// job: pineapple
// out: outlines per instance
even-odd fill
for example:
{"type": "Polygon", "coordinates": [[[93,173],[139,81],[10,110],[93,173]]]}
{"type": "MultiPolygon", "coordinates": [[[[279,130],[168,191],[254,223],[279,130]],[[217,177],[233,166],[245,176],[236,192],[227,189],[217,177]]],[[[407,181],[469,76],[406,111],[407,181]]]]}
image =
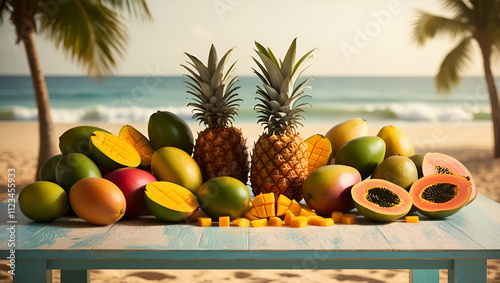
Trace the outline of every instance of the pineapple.
{"type": "Polygon", "coordinates": [[[231,65],[224,74],[224,68],[233,49],[231,49],[218,61],[217,53],[215,48],[212,44],[210,51],[207,66],[194,56],[186,53],[191,61],[188,66],[182,65],[190,74],[186,74],[193,82],[185,82],[194,101],[187,105],[195,108],[193,118],[205,125],[206,129],[199,133],[195,143],[194,152],[194,158],[200,167],[205,181],[218,176],[228,176],[236,178],[245,184],[248,180],[249,166],[246,142],[240,129],[233,127],[232,122],[239,106],[238,102],[243,100],[237,98],[238,94],[236,92],[240,87],[235,85],[238,80],[237,76],[231,77],[236,62],[231,65]]]}
{"type": "Polygon", "coordinates": [[[265,48],[256,41],[257,53],[263,64],[253,58],[261,71],[253,70],[262,81],[264,88],[258,87],[257,91],[259,103],[254,107],[259,114],[257,122],[264,126],[264,132],[255,143],[251,160],[251,170],[250,177],[254,195],[272,192],[277,197],[281,194],[297,201],[302,199],[301,187],[308,174],[308,168],[307,145],[297,130],[298,125],[303,126],[299,121],[305,118],[302,114],[310,104],[306,103],[297,104],[297,102],[308,95],[303,94],[311,77],[296,85],[297,79],[305,68],[300,68],[311,56],[314,49],[305,54],[299,61],[295,63],[296,47],[296,39],[294,39],[285,56],[284,60],[279,62],[269,48],[265,48]]]}

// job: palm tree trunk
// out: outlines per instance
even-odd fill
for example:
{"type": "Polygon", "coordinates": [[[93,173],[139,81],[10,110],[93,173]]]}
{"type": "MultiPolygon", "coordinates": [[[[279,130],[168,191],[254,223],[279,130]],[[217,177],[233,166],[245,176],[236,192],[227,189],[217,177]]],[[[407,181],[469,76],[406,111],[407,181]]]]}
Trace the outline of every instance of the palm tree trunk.
{"type": "Polygon", "coordinates": [[[38,171],[45,161],[50,157],[58,153],[54,127],[51,116],[49,98],[44,76],[42,72],[38,55],[33,36],[34,31],[30,31],[23,36],[22,40],[24,44],[29,64],[38,111],[39,129],[39,152],[36,179],[38,181],[38,171]]]}
{"type": "Polygon", "coordinates": [[[490,61],[491,59],[491,45],[480,42],[479,43],[483,57],[483,63],[485,74],[485,78],[488,88],[489,95],[491,107],[491,115],[493,124],[494,138],[494,158],[500,158],[500,103],[498,93],[495,82],[494,77],[492,73],[490,61]]]}

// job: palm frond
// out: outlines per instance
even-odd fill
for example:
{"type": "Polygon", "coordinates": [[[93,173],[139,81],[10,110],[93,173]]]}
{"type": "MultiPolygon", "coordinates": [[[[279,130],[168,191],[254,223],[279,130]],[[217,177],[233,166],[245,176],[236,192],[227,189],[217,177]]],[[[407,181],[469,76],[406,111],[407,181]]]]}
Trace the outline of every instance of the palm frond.
{"type": "Polygon", "coordinates": [[[472,37],[467,37],[460,42],[445,58],[441,64],[439,71],[435,78],[435,84],[438,92],[445,93],[449,93],[453,87],[457,85],[460,81],[460,74],[467,66],[471,59],[472,46],[471,43],[472,37]]]}
{"type": "Polygon", "coordinates": [[[445,9],[452,12],[456,15],[456,18],[468,19],[471,15],[471,11],[473,7],[472,8],[471,3],[467,3],[461,0],[442,0],[442,4],[445,9]]]}
{"type": "Polygon", "coordinates": [[[89,76],[100,78],[111,75],[114,69],[117,65],[117,58],[123,56],[123,51],[127,41],[126,26],[120,19],[118,13],[103,5],[95,1],[75,0],[60,6],[59,11],[56,15],[51,15],[41,12],[41,21],[40,31],[55,42],[57,47],[62,49],[67,55],[85,68],[89,76]]]}
{"type": "Polygon", "coordinates": [[[1,0],[0,3],[0,23],[3,23],[4,17],[5,14],[9,15],[12,9],[8,0],[1,0]]]}
{"type": "Polygon", "coordinates": [[[418,11],[418,18],[414,21],[413,26],[413,38],[419,45],[423,45],[427,39],[432,38],[437,35],[441,34],[445,34],[449,36],[453,39],[461,37],[465,37],[472,33],[472,27],[461,21],[457,19],[450,19],[439,16],[433,15],[423,11],[418,11]]]}
{"type": "Polygon", "coordinates": [[[146,0],[99,0],[104,4],[116,10],[121,10],[122,12],[126,12],[130,15],[144,21],[153,19],[150,11],[147,5],[146,0]]]}

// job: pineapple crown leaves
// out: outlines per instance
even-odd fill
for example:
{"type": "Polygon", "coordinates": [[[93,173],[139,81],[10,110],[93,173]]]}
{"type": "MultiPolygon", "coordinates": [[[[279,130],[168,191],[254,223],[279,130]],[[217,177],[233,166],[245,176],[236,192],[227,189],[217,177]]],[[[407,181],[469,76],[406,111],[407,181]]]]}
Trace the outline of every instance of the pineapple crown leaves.
{"type": "Polygon", "coordinates": [[[206,66],[197,58],[189,53],[185,53],[191,61],[187,61],[188,66],[181,64],[190,74],[185,74],[191,81],[184,81],[189,90],[187,92],[192,95],[192,102],[187,105],[194,107],[193,112],[193,118],[197,120],[200,124],[203,123],[210,128],[217,128],[230,126],[234,120],[234,115],[238,115],[237,112],[241,99],[237,98],[238,94],[236,91],[241,87],[235,85],[238,80],[238,76],[231,75],[235,68],[236,61],[230,65],[224,74],[224,70],[228,62],[229,58],[234,49],[233,48],[226,52],[223,57],[219,60],[214,45],[212,44],[209,52],[208,63],[206,66]]]}
{"type": "Polygon", "coordinates": [[[253,68],[254,73],[260,78],[263,83],[263,88],[258,87],[256,100],[260,101],[254,108],[259,113],[258,122],[263,125],[268,134],[278,134],[288,130],[295,131],[298,125],[302,126],[300,121],[305,119],[304,114],[311,105],[308,103],[297,103],[302,99],[310,96],[304,94],[305,89],[312,88],[306,84],[312,79],[312,76],[297,84],[297,81],[300,76],[309,66],[304,67],[305,63],[312,58],[312,53],[315,49],[308,52],[304,55],[296,62],[296,37],[292,42],[283,60],[278,61],[272,51],[255,41],[256,49],[255,51],[262,62],[252,57],[259,68],[260,72],[253,68]]]}

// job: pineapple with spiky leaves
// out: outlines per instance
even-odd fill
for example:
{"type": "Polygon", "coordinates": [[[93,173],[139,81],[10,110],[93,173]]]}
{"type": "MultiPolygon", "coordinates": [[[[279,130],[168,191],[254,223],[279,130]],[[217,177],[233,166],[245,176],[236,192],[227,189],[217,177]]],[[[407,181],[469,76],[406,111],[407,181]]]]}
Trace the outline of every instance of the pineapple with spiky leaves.
{"type": "Polygon", "coordinates": [[[270,49],[256,42],[256,51],[263,64],[253,58],[261,71],[253,70],[262,81],[264,88],[258,87],[256,99],[260,101],[255,107],[259,114],[258,122],[264,126],[264,132],[258,139],[254,146],[251,162],[251,169],[250,178],[254,194],[273,192],[277,197],[281,194],[298,201],[302,199],[301,187],[308,174],[308,168],[307,145],[297,130],[298,125],[302,126],[300,120],[304,119],[303,113],[310,104],[306,103],[297,103],[303,98],[309,96],[304,94],[309,78],[297,84],[298,78],[304,70],[303,65],[311,56],[314,49],[305,54],[299,61],[295,62],[296,50],[296,39],[294,39],[283,60],[278,61],[270,49]]]}
{"type": "Polygon", "coordinates": [[[246,184],[248,179],[249,166],[246,142],[240,129],[233,127],[232,123],[239,107],[238,102],[243,100],[237,98],[237,91],[240,87],[235,85],[239,77],[230,75],[234,71],[235,61],[224,74],[224,68],[233,49],[229,49],[219,62],[215,48],[212,44],[209,54],[207,67],[197,58],[185,52],[191,61],[188,66],[181,65],[189,72],[188,76],[192,82],[185,82],[194,101],[187,105],[194,107],[194,117],[200,124],[204,123],[207,128],[198,134],[194,149],[194,158],[200,167],[205,181],[212,178],[222,176],[228,176],[236,178],[246,184]]]}

